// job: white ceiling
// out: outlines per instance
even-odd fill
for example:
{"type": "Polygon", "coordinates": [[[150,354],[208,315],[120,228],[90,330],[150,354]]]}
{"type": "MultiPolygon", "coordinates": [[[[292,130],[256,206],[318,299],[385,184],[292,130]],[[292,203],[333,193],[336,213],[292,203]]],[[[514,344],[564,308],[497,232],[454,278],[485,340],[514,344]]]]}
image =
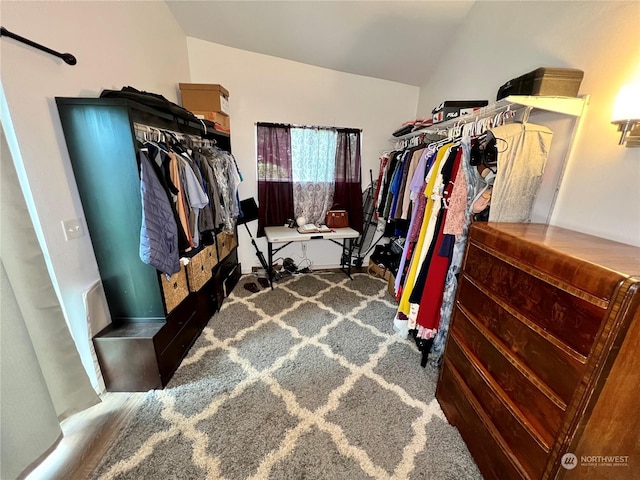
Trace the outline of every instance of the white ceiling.
{"type": "Polygon", "coordinates": [[[219,44],[345,72],[420,86],[428,81],[437,70],[437,65],[446,45],[473,5],[475,1],[265,1],[176,1],[166,2],[186,35],[219,44]]]}

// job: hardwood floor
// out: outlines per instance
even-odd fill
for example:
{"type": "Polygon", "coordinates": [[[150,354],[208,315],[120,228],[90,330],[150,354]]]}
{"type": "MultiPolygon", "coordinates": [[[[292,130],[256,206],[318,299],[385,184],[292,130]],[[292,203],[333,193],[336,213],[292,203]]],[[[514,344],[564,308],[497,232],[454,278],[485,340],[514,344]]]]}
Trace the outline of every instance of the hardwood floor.
{"type": "Polygon", "coordinates": [[[25,480],[84,480],[89,478],[106,452],[143,400],[147,393],[104,393],[101,403],[65,420],[61,424],[64,436],[54,451],[35,469],[27,476],[25,480]]]}

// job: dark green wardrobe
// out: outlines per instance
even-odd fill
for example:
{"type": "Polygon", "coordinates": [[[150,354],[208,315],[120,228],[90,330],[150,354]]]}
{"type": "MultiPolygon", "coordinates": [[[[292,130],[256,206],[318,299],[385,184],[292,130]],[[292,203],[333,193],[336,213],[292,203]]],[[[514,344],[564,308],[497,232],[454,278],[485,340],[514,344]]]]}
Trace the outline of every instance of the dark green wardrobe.
{"type": "Polygon", "coordinates": [[[206,137],[215,139],[218,147],[230,152],[230,138],[228,134],[215,131],[212,123],[178,118],[170,114],[127,99],[99,98],[55,98],[59,113],[72,167],[113,323],[95,336],[93,341],[107,389],[111,391],[142,391],[165,386],[193,343],[234,285],[240,273],[238,261],[236,236],[214,231],[210,241],[189,254],[192,258],[189,264],[169,279],[139,259],[139,247],[142,212],[134,124],[201,136],[207,128],[206,137]]]}

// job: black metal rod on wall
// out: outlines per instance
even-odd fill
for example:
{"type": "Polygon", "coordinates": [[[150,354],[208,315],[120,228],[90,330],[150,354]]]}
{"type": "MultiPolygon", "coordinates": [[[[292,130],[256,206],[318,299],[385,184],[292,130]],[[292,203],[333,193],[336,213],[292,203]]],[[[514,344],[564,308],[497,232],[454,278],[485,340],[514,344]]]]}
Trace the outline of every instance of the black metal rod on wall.
{"type": "Polygon", "coordinates": [[[18,41],[40,50],[60,58],[66,63],[70,65],[75,65],[77,62],[76,58],[70,53],[60,53],[49,48],[32,41],[9,31],[5,27],[0,27],[0,36],[6,36],[14,39],[18,41]]]}

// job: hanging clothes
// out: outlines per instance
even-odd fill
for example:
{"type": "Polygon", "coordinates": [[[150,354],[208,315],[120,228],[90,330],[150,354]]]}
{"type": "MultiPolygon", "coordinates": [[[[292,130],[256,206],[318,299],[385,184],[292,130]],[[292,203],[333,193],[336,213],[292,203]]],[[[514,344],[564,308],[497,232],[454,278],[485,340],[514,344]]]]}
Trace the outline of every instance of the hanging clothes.
{"type": "MultiPolygon", "coordinates": [[[[415,170],[408,188],[409,192],[409,197],[412,204],[412,211],[411,220],[409,225],[408,232],[413,232],[415,223],[421,223],[424,214],[424,210],[426,203],[426,197],[419,194],[426,188],[426,184],[425,180],[427,172],[435,158],[436,150],[433,146],[430,146],[423,151],[415,170]]],[[[404,281],[405,273],[405,268],[407,260],[411,258],[415,244],[417,240],[417,229],[415,236],[407,235],[394,285],[394,289],[396,296],[401,293],[400,288],[404,281]]]]}
{"type": "MultiPolygon", "coordinates": [[[[419,236],[413,252],[412,259],[405,282],[405,286],[401,296],[398,311],[407,316],[410,312],[409,296],[413,288],[417,274],[427,253],[423,246],[427,237],[431,237],[435,225],[430,221],[423,221],[419,236]]],[[[427,175],[427,184],[423,193],[427,200],[424,217],[426,219],[431,219],[431,213],[434,201],[430,198],[433,194],[435,184],[445,160],[453,143],[444,146],[439,150],[433,165],[427,175]]],[[[409,329],[414,329],[410,322],[409,329]]]]}
{"type": "Polygon", "coordinates": [[[405,183],[402,189],[403,193],[403,198],[401,204],[401,212],[399,218],[406,220],[409,219],[409,216],[411,209],[412,200],[411,195],[412,191],[410,187],[411,182],[421,160],[426,151],[426,147],[418,147],[412,156],[405,178],[405,183]],[[410,184],[406,184],[407,180],[410,184]]]}
{"type": "Polygon", "coordinates": [[[186,152],[178,156],[181,166],[182,177],[188,205],[189,205],[189,226],[192,233],[193,247],[197,248],[200,242],[199,237],[199,223],[198,219],[200,212],[205,206],[209,205],[209,198],[205,193],[201,185],[200,180],[196,174],[191,164],[185,157],[187,157],[186,152]]]}
{"type": "Polygon", "coordinates": [[[449,211],[445,206],[451,195],[457,176],[462,156],[462,148],[458,148],[452,167],[448,184],[444,190],[442,198],[443,207],[440,212],[440,225],[437,227],[438,231],[433,242],[434,247],[432,251],[428,267],[423,269],[414,289],[413,294],[410,299],[417,300],[418,309],[416,322],[419,326],[417,336],[423,339],[433,338],[436,334],[440,319],[440,310],[446,277],[455,241],[455,237],[443,234],[444,227],[449,211]]]}
{"type": "Polygon", "coordinates": [[[544,169],[549,153],[553,132],[546,127],[529,123],[514,123],[496,127],[491,131],[497,139],[502,139],[507,143],[504,150],[498,152],[498,171],[495,180],[491,198],[491,206],[489,214],[489,221],[496,222],[529,222],[534,201],[540,185],[544,169]]]}
{"type": "MultiPolygon", "coordinates": [[[[458,283],[458,277],[462,264],[467,241],[468,230],[471,223],[471,214],[468,208],[464,208],[465,217],[462,232],[456,236],[456,242],[453,249],[452,257],[446,279],[440,312],[440,321],[437,332],[432,345],[428,361],[431,366],[438,367],[444,351],[458,283]]],[[[461,142],[463,153],[461,164],[466,186],[467,205],[471,202],[477,189],[477,170],[469,163],[471,145],[469,137],[463,138],[461,142]]]]}
{"type": "Polygon", "coordinates": [[[187,237],[190,247],[193,248],[194,244],[189,222],[188,218],[189,214],[188,204],[184,193],[185,191],[180,176],[180,164],[176,154],[172,152],[168,152],[168,162],[171,181],[178,191],[176,198],[176,209],[183,229],[187,237]]]}
{"type": "Polygon", "coordinates": [[[166,193],[147,155],[147,151],[141,149],[138,154],[140,169],[140,185],[142,208],[142,214],[139,255],[142,261],[150,265],[169,276],[180,270],[177,230],[172,208],[166,193]]]}
{"type": "MultiPolygon", "coordinates": [[[[143,144],[141,151],[148,152],[148,161],[155,173],[160,187],[165,193],[173,219],[172,223],[166,222],[174,226],[180,255],[200,247],[202,243],[209,244],[213,243],[215,234],[221,229],[233,233],[239,212],[238,184],[243,180],[234,157],[228,152],[209,145],[202,147],[193,147],[202,143],[200,139],[166,131],[159,131],[159,136],[163,141],[148,141],[145,136],[138,138],[143,144]]],[[[149,250],[141,241],[141,249],[149,250]]]]}
{"type": "Polygon", "coordinates": [[[402,335],[412,332],[423,354],[422,365],[426,364],[428,354],[431,365],[438,365],[444,348],[466,244],[468,228],[472,221],[529,221],[533,204],[548,155],[552,134],[549,129],[535,125],[515,123],[492,128],[491,133],[501,141],[496,164],[471,166],[472,138],[476,143],[485,136],[470,137],[468,128],[457,144],[452,140],[442,144],[435,143],[422,150],[418,158],[413,156],[417,150],[406,149],[391,154],[385,171],[380,174],[389,187],[383,186],[378,210],[387,220],[410,217],[402,254],[395,277],[394,290],[399,303],[393,322],[394,329],[402,335]]]}

